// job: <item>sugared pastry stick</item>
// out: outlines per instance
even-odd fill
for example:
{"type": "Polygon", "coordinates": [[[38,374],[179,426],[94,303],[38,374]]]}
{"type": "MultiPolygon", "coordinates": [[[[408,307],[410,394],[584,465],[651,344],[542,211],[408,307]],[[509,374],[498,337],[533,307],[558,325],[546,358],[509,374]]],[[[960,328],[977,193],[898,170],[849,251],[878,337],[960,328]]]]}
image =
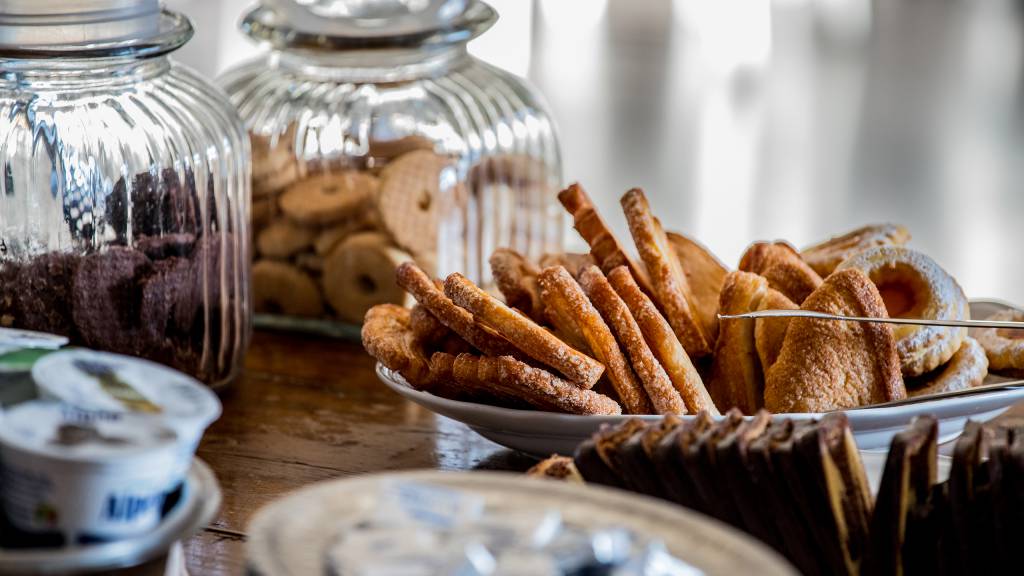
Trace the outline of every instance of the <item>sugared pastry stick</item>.
{"type": "Polygon", "coordinates": [[[429,389],[432,383],[429,364],[410,327],[410,311],[400,305],[382,304],[373,307],[367,311],[361,333],[363,345],[367,352],[388,368],[399,373],[413,386],[418,389],[429,389]]]}
{"type": "Polygon", "coordinates": [[[690,357],[698,358],[711,354],[711,347],[705,334],[693,296],[690,292],[686,277],[659,221],[651,215],[650,207],[642,190],[634,187],[624,195],[620,201],[637,249],[649,273],[653,290],[653,295],[676,335],[690,357]]]}
{"type": "Polygon", "coordinates": [[[719,415],[718,411],[694,366],[669,325],[650,299],[641,290],[626,267],[617,267],[607,276],[611,285],[624,302],[640,328],[646,342],[669,376],[674,386],[682,397],[689,412],[694,413],[705,410],[712,415],[719,415]]]}
{"type": "Polygon", "coordinates": [[[596,360],[572,348],[525,316],[511,309],[481,289],[459,273],[453,273],[445,280],[445,293],[453,302],[469,311],[484,323],[510,342],[515,344],[522,352],[538,361],[554,368],[582,389],[591,389],[604,372],[604,366],[596,360]]]}
{"type": "Polygon", "coordinates": [[[489,262],[492,273],[499,290],[505,298],[506,303],[510,306],[518,309],[536,321],[540,322],[544,319],[537,280],[540,269],[521,254],[509,248],[498,248],[490,255],[489,262]]]}
{"type": "Polygon", "coordinates": [[[621,408],[614,400],[591,390],[582,390],[542,369],[532,367],[509,356],[495,357],[482,357],[469,354],[460,354],[454,361],[453,374],[456,382],[469,388],[492,392],[500,396],[510,396],[518,398],[540,410],[587,415],[621,415],[621,408]]]}
{"type": "Polygon", "coordinates": [[[419,267],[409,261],[396,268],[396,282],[414,297],[418,303],[429,311],[438,320],[483,353],[494,356],[519,354],[518,350],[502,337],[493,333],[475,320],[472,314],[454,304],[419,267]]]}
{"type": "Polygon", "coordinates": [[[667,394],[667,390],[674,392],[683,403],[683,414],[688,408],[666,372],[644,339],[642,331],[626,305],[612,287],[602,272],[595,265],[584,269],[580,275],[580,283],[585,294],[614,333],[618,341],[629,356],[633,368],[650,397],[667,394]]]}
{"type": "Polygon", "coordinates": [[[619,266],[627,266],[643,291],[648,294],[654,294],[647,272],[628,255],[599,214],[589,197],[578,183],[574,183],[559,193],[558,197],[563,206],[574,217],[574,227],[591,247],[591,254],[600,268],[606,273],[619,266]]]}
{"type": "Polygon", "coordinates": [[[668,383],[649,398],[620,349],[618,344],[604,320],[588,299],[581,288],[563,266],[545,268],[538,277],[544,304],[547,308],[557,310],[557,315],[574,323],[596,358],[606,366],[606,374],[626,412],[632,414],[683,414],[686,409],[680,396],[668,383]]]}
{"type": "Polygon", "coordinates": [[[424,307],[418,303],[411,308],[410,315],[410,326],[413,333],[419,342],[426,344],[441,341],[455,334],[444,325],[424,307]]]}

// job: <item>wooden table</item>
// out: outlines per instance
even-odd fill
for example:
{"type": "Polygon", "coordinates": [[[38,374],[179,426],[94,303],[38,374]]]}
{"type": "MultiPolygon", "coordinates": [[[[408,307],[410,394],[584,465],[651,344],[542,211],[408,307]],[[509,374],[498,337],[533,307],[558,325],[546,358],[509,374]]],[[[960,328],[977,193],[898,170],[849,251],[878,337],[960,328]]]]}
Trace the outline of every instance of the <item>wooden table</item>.
{"type": "MultiPolygon", "coordinates": [[[[355,343],[260,331],[255,335],[242,378],[223,396],[224,414],[206,433],[198,454],[215,470],[225,495],[220,515],[210,527],[185,543],[186,562],[191,575],[243,574],[245,526],[255,511],[273,499],[313,482],[371,472],[422,468],[439,469],[493,469],[523,471],[535,462],[530,457],[507,450],[477,435],[463,425],[420,408],[390,391],[375,377],[373,360],[355,343]]],[[[1024,404],[1020,404],[998,420],[1024,426],[1024,404]]]]}
{"type": "Polygon", "coordinates": [[[313,482],[371,472],[413,469],[495,469],[524,471],[535,462],[530,457],[505,449],[473,433],[463,425],[420,408],[387,389],[373,373],[374,362],[357,343],[269,332],[256,332],[242,377],[222,396],[224,415],[207,432],[197,454],[215,471],[225,496],[220,514],[210,527],[185,543],[185,552],[190,575],[243,574],[245,526],[256,510],[276,498],[313,482]]]}

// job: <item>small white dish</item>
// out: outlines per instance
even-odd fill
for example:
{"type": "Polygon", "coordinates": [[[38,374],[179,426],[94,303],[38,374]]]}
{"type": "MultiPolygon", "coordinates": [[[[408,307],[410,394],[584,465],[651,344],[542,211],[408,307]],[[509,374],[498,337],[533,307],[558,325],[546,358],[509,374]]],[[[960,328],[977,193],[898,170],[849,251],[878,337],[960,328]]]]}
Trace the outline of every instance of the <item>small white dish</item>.
{"type": "Polygon", "coordinates": [[[210,523],[219,511],[222,499],[221,489],[214,474],[204,462],[197,458],[193,460],[179,499],[172,510],[167,513],[155,529],[137,537],[113,542],[57,548],[39,548],[9,549],[0,547],[0,574],[36,575],[102,573],[140,565],[169,552],[176,553],[173,549],[175,543],[191,536],[210,523]]]}
{"type": "MultiPolygon", "coordinates": [[[[604,423],[615,425],[632,418],[655,422],[662,416],[587,416],[507,408],[447,399],[414,389],[398,374],[378,363],[377,374],[388,387],[410,400],[434,412],[465,424],[481,435],[503,446],[538,456],[547,456],[553,453],[571,455],[579,443],[588,438],[604,423]]],[[[950,442],[959,436],[968,419],[983,422],[993,419],[1024,398],[1024,387],[968,396],[947,398],[907,405],[857,409],[846,411],[858,448],[867,451],[887,451],[893,435],[902,430],[916,415],[932,415],[939,420],[939,443],[950,442]]],[[[820,418],[820,413],[775,414],[776,419],[797,419],[820,418]]]]}

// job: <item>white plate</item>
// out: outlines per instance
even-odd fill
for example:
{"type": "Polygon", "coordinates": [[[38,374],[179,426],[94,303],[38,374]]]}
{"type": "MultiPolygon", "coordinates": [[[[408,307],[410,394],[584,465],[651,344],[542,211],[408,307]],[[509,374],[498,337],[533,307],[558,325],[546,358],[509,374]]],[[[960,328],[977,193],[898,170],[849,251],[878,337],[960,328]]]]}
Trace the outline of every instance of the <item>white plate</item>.
{"type": "MultiPolygon", "coordinates": [[[[377,368],[378,377],[391,389],[436,413],[464,423],[481,435],[503,446],[539,456],[545,456],[555,453],[571,455],[579,443],[588,438],[604,423],[615,425],[633,417],[652,422],[661,420],[661,416],[588,416],[506,408],[448,399],[414,389],[401,376],[378,363],[377,368]]],[[[917,415],[934,415],[939,421],[939,442],[953,441],[959,435],[968,419],[984,422],[996,417],[1016,402],[1024,399],[1024,387],[969,396],[949,398],[900,406],[856,409],[846,412],[858,446],[861,450],[886,451],[893,435],[903,429],[917,415]]],[[[821,413],[775,414],[776,419],[797,419],[820,418],[821,413]]]]}
{"type": "Polygon", "coordinates": [[[195,457],[189,471],[180,501],[163,519],[161,523],[155,530],[139,537],[106,543],[61,548],[17,549],[0,549],[0,574],[34,575],[96,573],[139,565],[170,551],[176,542],[197,532],[212,521],[220,508],[222,497],[220,487],[214,474],[204,462],[195,457]]]}
{"type": "MultiPolygon", "coordinates": [[[[603,423],[618,424],[629,418],[658,421],[661,416],[586,416],[506,408],[447,399],[414,389],[398,374],[378,363],[377,372],[381,380],[394,391],[434,412],[464,423],[481,435],[503,446],[539,456],[545,456],[555,453],[571,455],[579,443],[591,436],[603,423]]],[[[961,397],[954,397],[899,406],[880,406],[876,408],[862,408],[846,412],[859,448],[868,451],[887,451],[893,435],[904,428],[917,415],[933,415],[939,420],[939,443],[949,442],[959,436],[968,419],[983,422],[993,419],[1024,398],[1024,387],[961,397]]],[[[1000,310],[1014,307],[1009,303],[992,299],[971,300],[972,318],[983,319],[1000,310]]],[[[776,414],[776,418],[804,419],[822,417],[820,413],[776,414]]]]}
{"type": "Polygon", "coordinates": [[[323,565],[323,552],[338,535],[329,528],[338,526],[339,518],[356,518],[377,506],[380,486],[390,481],[407,481],[445,486],[481,495],[487,506],[500,510],[557,509],[566,523],[591,527],[620,526],[629,528],[644,536],[661,540],[673,555],[709,575],[754,574],[765,575],[796,574],[795,570],[775,552],[748,536],[715,520],[663,501],[598,486],[585,486],[530,478],[516,474],[489,472],[458,472],[419,471],[370,475],[321,483],[292,493],[260,510],[248,525],[249,540],[246,545],[247,567],[253,574],[279,576],[318,573],[323,565]]]}

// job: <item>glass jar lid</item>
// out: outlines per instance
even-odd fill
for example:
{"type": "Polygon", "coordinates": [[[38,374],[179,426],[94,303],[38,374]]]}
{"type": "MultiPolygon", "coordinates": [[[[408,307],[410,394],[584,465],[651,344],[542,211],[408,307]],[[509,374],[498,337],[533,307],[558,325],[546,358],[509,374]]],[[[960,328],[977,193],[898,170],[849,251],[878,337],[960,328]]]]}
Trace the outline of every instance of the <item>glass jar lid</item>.
{"type": "Polygon", "coordinates": [[[127,55],[151,56],[169,52],[179,47],[191,38],[193,30],[189,20],[178,13],[162,9],[159,0],[6,0],[0,4],[0,57],[32,58],[102,57],[127,55]]]}
{"type": "Polygon", "coordinates": [[[262,0],[261,4],[247,14],[241,23],[242,30],[252,38],[268,42],[276,48],[316,50],[344,50],[429,47],[468,41],[489,28],[497,19],[496,11],[480,0],[262,0]]]}

